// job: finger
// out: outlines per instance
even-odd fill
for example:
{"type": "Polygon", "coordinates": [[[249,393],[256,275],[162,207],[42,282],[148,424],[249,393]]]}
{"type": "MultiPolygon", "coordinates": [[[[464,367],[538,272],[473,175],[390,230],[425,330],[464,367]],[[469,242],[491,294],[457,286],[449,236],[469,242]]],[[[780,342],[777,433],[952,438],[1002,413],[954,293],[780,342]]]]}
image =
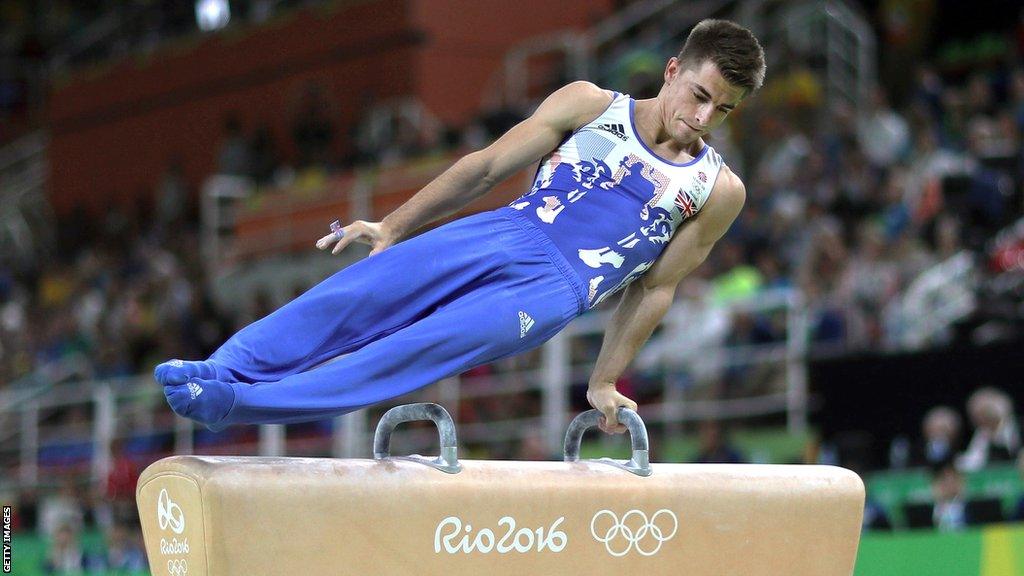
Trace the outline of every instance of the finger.
{"type": "Polygon", "coordinates": [[[610,435],[613,434],[619,434],[624,433],[628,430],[626,426],[622,424],[618,424],[617,426],[609,426],[605,417],[603,417],[599,420],[598,425],[599,429],[605,433],[610,435]]]}
{"type": "Polygon", "coordinates": [[[354,224],[344,229],[344,235],[338,242],[332,250],[332,254],[338,254],[354,240],[358,239],[363,233],[362,229],[354,224]]]}
{"type": "Polygon", "coordinates": [[[606,425],[609,430],[613,430],[617,428],[619,424],[616,414],[616,408],[612,408],[609,410],[604,412],[606,421],[606,425]]]}
{"type": "Polygon", "coordinates": [[[335,235],[332,233],[323,237],[316,242],[316,247],[321,250],[326,248],[331,245],[332,241],[336,241],[337,239],[335,235]]]}

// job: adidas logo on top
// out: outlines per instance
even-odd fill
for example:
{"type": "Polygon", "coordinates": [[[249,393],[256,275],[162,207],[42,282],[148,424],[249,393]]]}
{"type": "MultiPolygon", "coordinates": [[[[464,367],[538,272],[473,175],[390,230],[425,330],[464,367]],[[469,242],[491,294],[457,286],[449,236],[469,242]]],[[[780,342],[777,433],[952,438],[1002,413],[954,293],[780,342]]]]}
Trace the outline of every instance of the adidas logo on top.
{"type": "Polygon", "coordinates": [[[533,326],[535,322],[527,313],[523,311],[519,311],[518,315],[520,320],[520,336],[522,339],[533,326]]]}
{"type": "Polygon", "coordinates": [[[598,124],[597,128],[611,133],[624,142],[629,139],[625,133],[624,125],[620,123],[609,123],[607,124],[598,124]]]}
{"type": "Polygon", "coordinates": [[[203,388],[199,386],[199,385],[191,381],[187,383],[190,394],[191,399],[194,400],[203,392],[203,388]]]}

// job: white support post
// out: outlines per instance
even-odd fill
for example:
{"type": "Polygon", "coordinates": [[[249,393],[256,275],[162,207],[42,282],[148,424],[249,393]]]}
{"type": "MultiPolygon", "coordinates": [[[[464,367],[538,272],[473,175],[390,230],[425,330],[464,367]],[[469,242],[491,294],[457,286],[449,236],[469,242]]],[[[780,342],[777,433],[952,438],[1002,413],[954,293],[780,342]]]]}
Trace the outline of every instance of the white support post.
{"type": "Polygon", "coordinates": [[[334,456],[338,458],[352,458],[359,457],[366,453],[367,447],[364,439],[367,428],[367,410],[363,409],[348,413],[340,417],[335,421],[341,425],[336,425],[334,439],[334,456]]]}
{"type": "Polygon", "coordinates": [[[182,417],[175,417],[175,438],[174,442],[175,448],[175,454],[181,455],[194,454],[194,439],[193,432],[195,428],[195,424],[193,420],[182,417]]]}
{"type": "Polygon", "coordinates": [[[22,483],[31,486],[36,485],[38,481],[38,467],[39,407],[38,402],[34,401],[27,404],[22,412],[21,425],[21,439],[20,446],[21,468],[20,472],[22,483]]]}
{"type": "Polygon", "coordinates": [[[803,434],[807,427],[808,384],[807,379],[807,360],[806,353],[808,333],[806,304],[800,291],[793,291],[787,299],[787,391],[787,429],[790,434],[803,434]]]}
{"type": "Polygon", "coordinates": [[[113,439],[116,422],[116,399],[110,384],[101,384],[93,390],[93,403],[95,407],[93,427],[93,446],[92,475],[94,483],[105,481],[111,469],[111,444],[113,439]]]}
{"type": "Polygon", "coordinates": [[[460,388],[461,376],[453,376],[441,380],[438,386],[439,403],[449,411],[457,421],[460,398],[460,388]]]}
{"type": "Polygon", "coordinates": [[[285,448],[285,425],[266,424],[259,427],[259,456],[284,456],[285,448]]]}
{"type": "Polygon", "coordinates": [[[551,454],[558,454],[562,452],[563,435],[567,424],[565,418],[569,408],[569,396],[570,354],[567,334],[563,331],[547,342],[542,349],[542,360],[543,398],[542,402],[545,444],[551,454]]]}

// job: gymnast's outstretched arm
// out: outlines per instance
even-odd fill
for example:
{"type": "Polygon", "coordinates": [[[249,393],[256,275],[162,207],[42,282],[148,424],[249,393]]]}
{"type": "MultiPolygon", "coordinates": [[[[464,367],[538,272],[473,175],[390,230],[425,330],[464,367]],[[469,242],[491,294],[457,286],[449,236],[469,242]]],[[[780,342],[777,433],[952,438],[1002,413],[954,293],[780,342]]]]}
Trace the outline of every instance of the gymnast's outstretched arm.
{"type": "Polygon", "coordinates": [[[463,157],[380,222],[357,221],[343,228],[344,234],[340,240],[332,234],[323,237],[316,244],[322,250],[337,242],[332,252],[337,253],[354,240],[373,246],[372,255],[399,241],[423,226],[457,211],[488,192],[496,185],[520,170],[536,162],[559,146],[565,136],[599,116],[612,100],[612,96],[592,83],[577,81],[564,86],[547,97],[530,117],[515,126],[486,148],[463,157]]]}
{"type": "Polygon", "coordinates": [[[623,433],[627,428],[618,422],[615,415],[618,406],[636,409],[636,403],[618,392],[615,383],[660,322],[673,302],[676,288],[683,278],[704,261],[714,245],[725,233],[738,214],[744,203],[745,191],[743,183],[725,165],[706,204],[696,217],[685,222],[676,233],[654,265],[641,277],[626,287],[606,331],[595,367],[589,382],[587,397],[591,405],[604,413],[606,421],[599,425],[607,433],[623,433]]]}

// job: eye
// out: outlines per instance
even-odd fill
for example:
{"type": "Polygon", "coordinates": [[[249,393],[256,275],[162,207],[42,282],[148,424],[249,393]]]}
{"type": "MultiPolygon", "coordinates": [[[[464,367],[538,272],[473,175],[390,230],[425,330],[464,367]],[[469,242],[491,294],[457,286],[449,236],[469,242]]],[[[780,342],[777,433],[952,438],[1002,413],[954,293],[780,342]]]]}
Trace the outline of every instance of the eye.
{"type": "Polygon", "coordinates": [[[703,102],[707,101],[707,98],[706,98],[702,95],[694,91],[693,94],[696,99],[701,102],[703,102]]]}

